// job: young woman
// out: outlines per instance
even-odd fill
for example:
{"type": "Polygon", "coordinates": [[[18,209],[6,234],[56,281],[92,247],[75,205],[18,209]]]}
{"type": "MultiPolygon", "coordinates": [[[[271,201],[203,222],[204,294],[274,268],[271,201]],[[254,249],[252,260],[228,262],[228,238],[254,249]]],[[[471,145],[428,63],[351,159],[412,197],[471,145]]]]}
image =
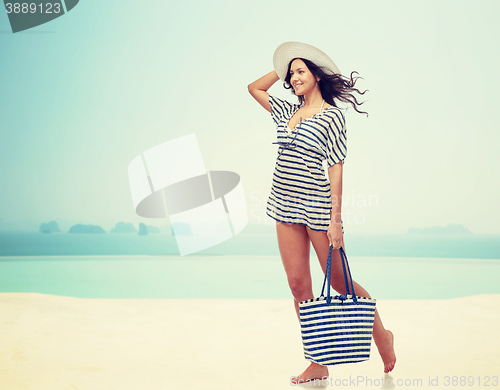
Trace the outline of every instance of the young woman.
{"type": "MultiPolygon", "coordinates": [[[[250,84],[248,88],[251,95],[270,113],[277,128],[279,149],[271,191],[267,204],[267,215],[276,220],[278,245],[299,320],[299,302],[314,298],[309,262],[310,243],[312,243],[324,273],[330,246],[333,246],[331,285],[339,294],[346,294],[339,248],[344,246],[341,207],[343,163],[347,152],[345,119],[342,110],[337,107],[335,100],[350,103],[359,112],[356,105],[360,104],[350,92],[364,94],[354,87],[356,80],[344,78],[334,63],[326,54],[312,46],[296,42],[288,42],[279,46],[274,55],[274,70],[250,84]],[[284,86],[299,98],[299,104],[292,104],[269,94],[267,90],[280,79],[284,82],[284,86]],[[326,178],[322,164],[327,159],[329,183],[326,178]]],[[[392,371],[396,361],[393,345],[394,337],[391,331],[385,329],[376,310],[373,331],[373,337],[384,364],[384,373],[392,371]]],[[[292,377],[292,383],[299,383],[328,376],[328,367],[312,362],[299,377],[292,377]]],[[[353,280],[356,296],[370,297],[367,291],[353,280]]]]}

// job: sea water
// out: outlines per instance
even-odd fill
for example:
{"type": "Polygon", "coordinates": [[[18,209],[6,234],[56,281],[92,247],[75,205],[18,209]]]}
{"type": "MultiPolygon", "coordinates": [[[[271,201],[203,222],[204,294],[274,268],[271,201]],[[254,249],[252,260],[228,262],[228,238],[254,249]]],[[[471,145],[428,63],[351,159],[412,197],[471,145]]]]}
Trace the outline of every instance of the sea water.
{"type": "MultiPolygon", "coordinates": [[[[98,255],[180,255],[174,235],[152,234],[145,236],[134,234],[83,234],[55,233],[45,234],[34,232],[0,232],[0,256],[68,256],[83,255],[87,256],[98,255]]],[[[500,235],[399,234],[347,233],[344,237],[346,253],[353,256],[382,257],[424,257],[457,258],[500,259],[500,235]]],[[[196,253],[196,255],[280,255],[274,228],[264,233],[252,233],[252,229],[245,229],[243,232],[226,241],[196,253]]]]}
{"type": "MultiPolygon", "coordinates": [[[[227,241],[202,251],[186,256],[180,256],[174,236],[163,234],[140,236],[133,234],[86,234],[19,232],[0,232],[0,292],[33,292],[87,298],[162,298],[281,299],[292,298],[280,256],[275,231],[271,229],[266,233],[255,234],[247,230],[227,241]]],[[[362,285],[376,299],[446,299],[481,294],[500,293],[500,236],[475,235],[371,234],[351,234],[344,237],[346,251],[354,280],[362,285]]],[[[311,245],[310,259],[314,295],[319,296],[324,277],[315,253],[311,245]]]]}
{"type": "MultiPolygon", "coordinates": [[[[292,299],[280,256],[254,255],[156,256],[152,255],[132,256],[97,256],[24,256],[0,257],[0,292],[32,292],[86,298],[134,298],[243,299],[292,299]]],[[[500,260],[447,258],[384,257],[347,256],[354,280],[362,285],[375,299],[447,299],[482,294],[500,294],[500,260]]],[[[314,296],[319,296],[324,276],[316,256],[312,253],[310,257],[314,296]]]]}

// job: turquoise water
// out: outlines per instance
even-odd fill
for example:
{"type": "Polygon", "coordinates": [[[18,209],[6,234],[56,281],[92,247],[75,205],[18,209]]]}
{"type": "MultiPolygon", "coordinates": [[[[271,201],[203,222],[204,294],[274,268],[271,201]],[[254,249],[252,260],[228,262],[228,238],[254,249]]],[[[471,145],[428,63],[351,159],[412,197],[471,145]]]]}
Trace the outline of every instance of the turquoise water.
{"type": "MultiPolygon", "coordinates": [[[[292,299],[281,261],[274,229],[270,228],[266,231],[257,231],[247,227],[243,232],[230,240],[190,256],[180,256],[174,237],[164,234],[141,236],[134,234],[45,234],[33,232],[0,232],[0,292],[32,292],[90,298],[151,298],[292,299]]],[[[364,287],[373,297],[381,299],[443,299],[490,293],[500,293],[500,259],[500,236],[472,235],[346,234],[344,240],[354,279],[364,287]]],[[[323,275],[314,252],[311,247],[311,258],[314,293],[319,296],[323,275]]]]}
{"type": "MultiPolygon", "coordinates": [[[[58,233],[45,234],[34,232],[0,232],[0,256],[45,256],[106,255],[179,255],[175,237],[164,234],[141,236],[134,234],[80,234],[58,233]]],[[[344,239],[348,255],[356,256],[395,257],[471,258],[476,259],[500,259],[500,235],[476,235],[378,234],[361,234],[346,232],[344,239]]],[[[249,225],[244,231],[231,239],[195,254],[199,255],[279,255],[276,233],[273,227],[261,232],[249,225]]]]}
{"type": "MultiPolygon", "coordinates": [[[[181,298],[214,299],[291,299],[285,273],[279,256],[144,256],[24,256],[0,257],[0,292],[33,292],[87,298],[181,298]]],[[[480,259],[393,257],[374,257],[352,256],[348,254],[349,261],[354,280],[361,284],[375,299],[444,299],[491,293],[500,294],[500,261],[480,259]]],[[[316,257],[311,255],[311,265],[315,297],[319,295],[324,277],[316,257]]]]}

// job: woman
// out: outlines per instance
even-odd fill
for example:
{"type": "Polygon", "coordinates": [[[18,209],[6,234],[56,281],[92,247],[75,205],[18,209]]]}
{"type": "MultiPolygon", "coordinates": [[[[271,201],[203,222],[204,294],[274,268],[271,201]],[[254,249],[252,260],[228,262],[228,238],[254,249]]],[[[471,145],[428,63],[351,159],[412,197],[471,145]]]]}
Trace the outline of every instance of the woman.
{"type": "MultiPolygon", "coordinates": [[[[310,243],[312,243],[322,268],[325,273],[329,249],[333,245],[331,287],[341,294],[346,294],[339,248],[344,246],[341,213],[342,179],[343,165],[347,150],[345,120],[341,109],[337,108],[335,99],[352,104],[358,113],[356,104],[360,104],[350,92],[355,91],[364,95],[354,87],[356,80],[344,78],[331,59],[315,47],[297,42],[288,42],[278,46],[273,59],[275,70],[260,78],[248,86],[249,93],[270,113],[277,127],[279,151],[266,213],[276,221],[278,245],[299,320],[299,302],[313,298],[313,294],[309,264],[310,243]],[[267,90],[280,78],[284,81],[284,86],[299,98],[299,104],[292,104],[268,94],[267,90]],[[327,159],[329,184],[325,176],[322,162],[327,159]]],[[[396,359],[393,347],[394,337],[391,331],[385,329],[376,310],[373,331],[373,337],[384,364],[384,372],[390,372],[394,367],[396,359]]],[[[299,377],[292,377],[293,384],[328,376],[328,367],[312,362],[299,377]]],[[[367,291],[353,281],[357,296],[370,297],[367,291]]]]}

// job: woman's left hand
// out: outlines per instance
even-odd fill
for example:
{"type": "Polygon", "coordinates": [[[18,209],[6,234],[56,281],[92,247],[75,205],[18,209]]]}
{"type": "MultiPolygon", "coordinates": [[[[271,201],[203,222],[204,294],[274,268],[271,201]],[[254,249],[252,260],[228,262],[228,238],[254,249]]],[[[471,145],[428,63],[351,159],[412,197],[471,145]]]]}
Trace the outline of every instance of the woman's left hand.
{"type": "Polygon", "coordinates": [[[331,221],[331,222],[327,230],[327,236],[329,241],[329,245],[332,246],[333,244],[333,249],[338,249],[344,245],[343,238],[342,227],[340,223],[338,223],[331,221]]]}

